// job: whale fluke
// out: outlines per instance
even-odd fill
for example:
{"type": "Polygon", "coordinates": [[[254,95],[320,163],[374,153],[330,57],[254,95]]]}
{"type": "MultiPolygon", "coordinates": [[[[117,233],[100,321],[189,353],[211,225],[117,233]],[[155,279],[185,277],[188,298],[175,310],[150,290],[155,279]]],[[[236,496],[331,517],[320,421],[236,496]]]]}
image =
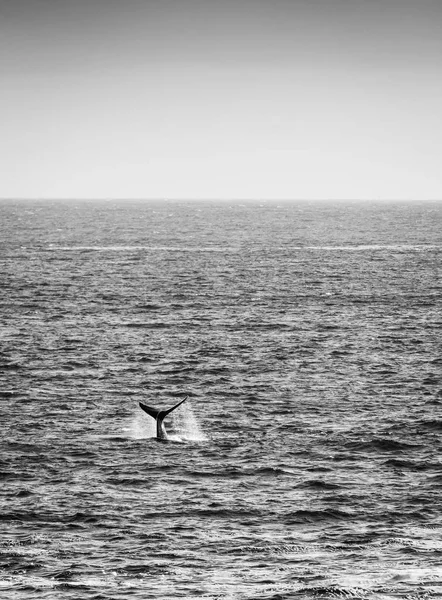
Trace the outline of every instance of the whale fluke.
{"type": "Polygon", "coordinates": [[[157,439],[167,439],[167,434],[163,422],[166,416],[180,406],[184,402],[187,400],[188,396],[186,397],[170,409],[164,410],[158,410],[154,408],[148,406],[140,402],[139,405],[141,409],[149,415],[156,420],[157,428],[157,439]]]}

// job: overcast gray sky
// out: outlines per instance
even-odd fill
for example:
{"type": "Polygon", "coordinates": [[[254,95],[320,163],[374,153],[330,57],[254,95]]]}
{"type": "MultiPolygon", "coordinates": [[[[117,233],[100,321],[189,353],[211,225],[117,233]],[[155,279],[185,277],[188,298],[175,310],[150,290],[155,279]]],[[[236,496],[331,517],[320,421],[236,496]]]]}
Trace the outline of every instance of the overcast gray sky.
{"type": "Polygon", "coordinates": [[[0,0],[0,197],[333,198],[442,198],[442,0],[0,0]]]}

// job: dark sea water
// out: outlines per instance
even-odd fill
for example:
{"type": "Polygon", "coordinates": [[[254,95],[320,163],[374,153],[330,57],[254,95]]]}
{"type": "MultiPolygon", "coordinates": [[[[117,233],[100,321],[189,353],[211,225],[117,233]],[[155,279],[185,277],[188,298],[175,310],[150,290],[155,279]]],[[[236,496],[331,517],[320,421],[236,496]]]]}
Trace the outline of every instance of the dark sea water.
{"type": "Polygon", "coordinates": [[[396,598],[423,599],[442,596],[442,203],[301,203],[5,202],[0,203],[1,327],[0,599],[173,599],[396,598]],[[169,442],[154,440],[154,421],[138,408],[138,402],[168,408],[187,395],[190,399],[164,421],[171,434],[169,442]]]}

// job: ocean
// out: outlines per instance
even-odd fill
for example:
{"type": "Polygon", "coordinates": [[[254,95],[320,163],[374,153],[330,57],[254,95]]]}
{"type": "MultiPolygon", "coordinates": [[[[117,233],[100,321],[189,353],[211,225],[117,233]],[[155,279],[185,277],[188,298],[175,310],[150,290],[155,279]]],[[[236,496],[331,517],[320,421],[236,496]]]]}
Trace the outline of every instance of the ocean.
{"type": "Polygon", "coordinates": [[[0,599],[139,599],[264,600],[328,598],[428,599],[442,596],[442,285],[441,280],[442,202],[220,202],[6,201],[0,202],[0,376],[1,437],[0,490],[0,599]],[[155,423],[137,403],[168,409],[188,395],[188,400],[164,420],[170,436],[166,442],[155,439],[155,423]]]}

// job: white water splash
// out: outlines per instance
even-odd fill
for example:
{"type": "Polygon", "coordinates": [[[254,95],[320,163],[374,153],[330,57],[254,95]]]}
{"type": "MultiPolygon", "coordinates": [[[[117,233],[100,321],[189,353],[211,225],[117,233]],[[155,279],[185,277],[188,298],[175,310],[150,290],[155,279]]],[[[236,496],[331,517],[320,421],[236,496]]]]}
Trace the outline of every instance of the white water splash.
{"type": "Polygon", "coordinates": [[[141,410],[137,410],[137,412],[134,417],[127,430],[129,432],[129,436],[134,439],[141,439],[156,438],[156,423],[154,419],[145,417],[141,410]]]}
{"type": "Polygon", "coordinates": [[[189,441],[206,441],[208,438],[203,432],[195,414],[189,401],[188,401],[180,407],[179,422],[178,420],[176,427],[180,437],[189,441]]]}

